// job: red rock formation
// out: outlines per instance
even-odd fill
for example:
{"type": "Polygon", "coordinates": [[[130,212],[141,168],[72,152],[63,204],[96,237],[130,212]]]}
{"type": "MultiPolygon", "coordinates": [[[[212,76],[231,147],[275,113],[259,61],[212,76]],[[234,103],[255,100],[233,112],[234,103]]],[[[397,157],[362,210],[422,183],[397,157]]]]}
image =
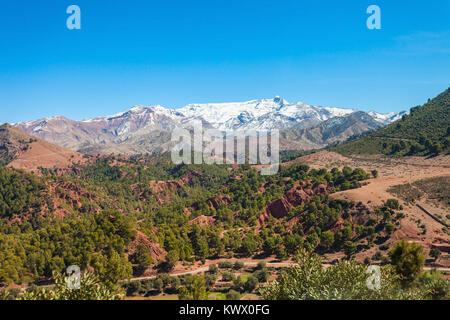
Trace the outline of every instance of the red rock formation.
{"type": "MultiPolygon", "coordinates": [[[[285,217],[288,213],[290,208],[298,206],[307,202],[315,195],[318,195],[328,193],[332,186],[325,184],[315,184],[309,188],[307,188],[307,181],[297,181],[292,188],[285,193],[281,198],[275,200],[266,206],[266,213],[270,214],[276,218],[281,218],[285,217]]],[[[267,220],[262,217],[260,217],[260,220],[267,220]]]]}
{"type": "Polygon", "coordinates": [[[207,202],[208,206],[209,204],[210,209],[215,209],[217,210],[221,204],[229,205],[232,201],[231,202],[231,197],[227,195],[225,196],[220,195],[220,196],[213,197],[208,199],[207,202]]]}
{"type": "Polygon", "coordinates": [[[152,258],[154,263],[158,263],[158,261],[163,260],[167,253],[158,243],[153,241],[147,236],[143,233],[139,231],[137,231],[137,235],[135,240],[131,243],[130,250],[128,254],[131,255],[135,253],[136,249],[139,244],[144,244],[147,249],[149,254],[152,258]]]}
{"type": "Polygon", "coordinates": [[[283,196],[282,198],[275,200],[266,206],[267,213],[269,213],[274,217],[278,219],[287,216],[288,213],[291,206],[289,202],[287,201],[286,197],[283,196]]]}

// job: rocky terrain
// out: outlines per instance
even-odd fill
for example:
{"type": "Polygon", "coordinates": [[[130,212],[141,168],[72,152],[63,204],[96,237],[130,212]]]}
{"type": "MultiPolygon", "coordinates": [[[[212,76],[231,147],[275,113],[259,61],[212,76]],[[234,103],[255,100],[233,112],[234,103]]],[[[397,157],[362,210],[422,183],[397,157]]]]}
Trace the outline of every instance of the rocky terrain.
{"type": "Polygon", "coordinates": [[[63,148],[29,135],[17,128],[7,124],[0,126],[0,161],[12,167],[30,171],[35,170],[40,167],[45,168],[66,168],[75,163],[80,163],[85,161],[80,153],[63,148]]]}

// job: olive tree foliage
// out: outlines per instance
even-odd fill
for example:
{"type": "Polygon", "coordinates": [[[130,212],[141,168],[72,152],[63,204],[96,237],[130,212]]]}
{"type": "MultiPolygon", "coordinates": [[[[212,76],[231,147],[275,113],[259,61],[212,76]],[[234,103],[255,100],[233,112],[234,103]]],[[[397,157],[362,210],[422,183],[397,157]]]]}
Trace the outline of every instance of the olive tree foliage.
{"type": "MultiPolygon", "coordinates": [[[[89,272],[81,274],[80,289],[70,289],[67,283],[67,279],[64,275],[57,272],[53,272],[53,276],[55,283],[53,287],[51,287],[33,290],[27,290],[22,294],[18,295],[17,299],[20,300],[118,300],[122,297],[118,292],[114,292],[102,283],[100,279],[96,274],[89,272]]],[[[10,299],[6,290],[0,295],[0,299],[10,299]]]]}
{"type": "MultiPolygon", "coordinates": [[[[400,277],[392,266],[387,266],[381,267],[380,289],[370,289],[367,285],[367,280],[371,273],[367,273],[367,266],[349,261],[343,261],[324,269],[320,256],[314,253],[309,253],[303,250],[298,253],[295,266],[285,269],[277,280],[260,289],[263,299],[272,300],[373,300],[396,299],[431,299],[431,288],[434,284],[425,285],[419,290],[402,290],[400,283],[400,277]]],[[[435,288],[433,292],[437,292],[435,288]]]]}
{"type": "Polygon", "coordinates": [[[204,277],[198,275],[190,277],[187,281],[186,286],[180,288],[178,296],[180,300],[208,300],[208,295],[207,291],[204,277]]]}

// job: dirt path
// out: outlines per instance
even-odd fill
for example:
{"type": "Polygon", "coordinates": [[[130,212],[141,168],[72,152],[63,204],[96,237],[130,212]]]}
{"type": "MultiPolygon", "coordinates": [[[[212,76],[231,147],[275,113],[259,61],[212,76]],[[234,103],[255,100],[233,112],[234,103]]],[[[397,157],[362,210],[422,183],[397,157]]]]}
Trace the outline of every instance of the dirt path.
{"type": "MultiPolygon", "coordinates": [[[[177,272],[177,271],[169,273],[170,276],[192,275],[208,271],[209,269],[209,265],[202,267],[192,270],[181,272],[177,272]]],[[[266,267],[275,268],[284,268],[292,266],[296,264],[295,262],[266,262],[266,267]]],[[[263,262],[265,262],[262,260],[255,260],[251,261],[246,261],[242,263],[244,263],[244,267],[256,267],[258,263],[263,262]]],[[[151,276],[140,277],[132,278],[131,277],[130,281],[138,281],[157,278],[158,275],[153,275],[151,276]]]]}
{"type": "MultiPolygon", "coordinates": [[[[197,269],[184,272],[179,272],[169,273],[170,276],[192,275],[201,273],[209,271],[209,266],[205,266],[207,267],[202,267],[197,269]]],[[[298,263],[292,262],[268,262],[265,267],[274,268],[283,268],[292,267],[298,263]]],[[[153,276],[141,277],[137,277],[129,279],[130,282],[140,281],[144,280],[153,279],[157,278],[158,275],[151,275],[153,276]]],[[[260,260],[253,261],[249,261],[243,263],[245,267],[256,267],[260,260]]],[[[431,270],[436,269],[443,272],[450,273],[450,268],[440,268],[424,267],[423,270],[431,270]]],[[[327,268],[331,266],[330,264],[323,264],[323,268],[327,268]]]]}

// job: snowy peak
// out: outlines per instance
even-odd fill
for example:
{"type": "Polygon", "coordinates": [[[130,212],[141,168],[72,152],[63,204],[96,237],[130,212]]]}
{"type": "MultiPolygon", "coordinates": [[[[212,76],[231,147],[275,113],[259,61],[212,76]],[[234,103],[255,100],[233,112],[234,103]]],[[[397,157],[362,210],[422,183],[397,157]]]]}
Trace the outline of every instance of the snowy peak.
{"type": "Polygon", "coordinates": [[[407,112],[405,111],[396,112],[392,112],[384,114],[378,113],[374,111],[369,111],[368,114],[377,121],[378,121],[384,125],[386,125],[396,121],[400,119],[403,115],[407,114],[407,112]]]}
{"type": "Polygon", "coordinates": [[[214,127],[222,130],[271,129],[275,128],[282,129],[288,128],[301,123],[314,123],[324,121],[334,117],[347,115],[358,110],[326,107],[312,106],[301,102],[291,103],[280,97],[279,95],[271,99],[266,99],[254,100],[243,102],[200,104],[192,104],[177,110],[188,119],[202,119],[209,123],[214,127]]]}

